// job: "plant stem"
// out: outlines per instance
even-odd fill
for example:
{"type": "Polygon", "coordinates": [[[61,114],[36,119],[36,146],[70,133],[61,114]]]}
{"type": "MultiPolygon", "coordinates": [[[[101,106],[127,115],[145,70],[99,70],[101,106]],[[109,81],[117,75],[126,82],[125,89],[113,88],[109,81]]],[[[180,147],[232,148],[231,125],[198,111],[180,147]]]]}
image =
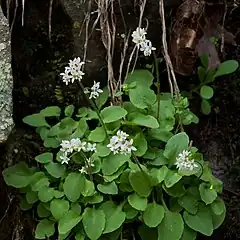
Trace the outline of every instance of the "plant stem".
{"type": "Polygon", "coordinates": [[[163,206],[166,211],[168,211],[168,208],[163,198],[162,188],[160,193],[161,197],[161,201],[163,206]]]}
{"type": "Polygon", "coordinates": [[[157,119],[159,119],[160,113],[160,82],[159,71],[158,62],[155,51],[153,51],[153,53],[155,64],[156,73],[157,81],[157,96],[158,102],[157,115],[157,119]]]}
{"type": "Polygon", "coordinates": [[[81,151],[80,152],[81,156],[83,157],[86,165],[87,165],[87,169],[90,177],[90,179],[93,183],[93,179],[92,172],[91,165],[92,164],[88,163],[88,160],[85,154],[81,151]]]}

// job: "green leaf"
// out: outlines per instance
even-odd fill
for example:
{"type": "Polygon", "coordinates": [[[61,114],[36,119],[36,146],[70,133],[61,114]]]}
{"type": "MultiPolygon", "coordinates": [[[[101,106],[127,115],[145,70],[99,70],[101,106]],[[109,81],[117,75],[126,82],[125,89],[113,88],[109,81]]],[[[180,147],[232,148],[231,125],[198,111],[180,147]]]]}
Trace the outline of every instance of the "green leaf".
{"type": "Polygon", "coordinates": [[[44,109],[40,111],[40,114],[44,116],[45,117],[59,117],[61,113],[61,109],[57,106],[50,106],[48,107],[47,107],[44,109]]]}
{"type": "Polygon", "coordinates": [[[196,215],[189,214],[189,213],[185,211],[183,215],[184,220],[185,222],[190,228],[207,236],[211,236],[213,232],[213,226],[211,214],[208,209],[208,208],[202,205],[198,207],[200,208],[199,209],[196,215]]]}
{"type": "Polygon", "coordinates": [[[38,172],[34,174],[31,182],[31,187],[33,191],[38,191],[42,188],[44,187],[48,187],[50,183],[49,184],[49,179],[47,178],[43,172],[38,172]]]}
{"type": "Polygon", "coordinates": [[[198,72],[198,77],[201,83],[202,82],[203,82],[205,78],[206,74],[206,71],[203,67],[199,66],[197,70],[198,72]]]}
{"type": "Polygon", "coordinates": [[[201,183],[199,187],[199,190],[202,201],[204,201],[206,204],[207,205],[212,203],[217,197],[217,192],[213,189],[214,188],[208,185],[210,184],[202,183],[201,183]]]}
{"type": "Polygon", "coordinates": [[[165,192],[169,195],[173,197],[180,197],[184,195],[186,191],[185,187],[184,189],[183,181],[180,181],[174,185],[170,188],[168,188],[164,185],[162,185],[163,188],[165,192]]]}
{"type": "Polygon", "coordinates": [[[102,171],[104,175],[110,175],[114,173],[126,162],[130,159],[130,155],[126,155],[116,154],[111,153],[111,154],[104,158],[103,157],[102,166],[102,171]]]}
{"type": "Polygon", "coordinates": [[[64,111],[65,116],[67,117],[71,117],[74,111],[74,105],[70,105],[66,107],[64,111]]]}
{"type": "Polygon", "coordinates": [[[44,147],[49,148],[58,148],[60,144],[60,141],[57,139],[53,137],[53,138],[51,137],[49,137],[45,139],[44,142],[44,147]]]}
{"type": "Polygon", "coordinates": [[[167,174],[164,180],[164,182],[167,188],[171,188],[174,185],[181,180],[182,176],[178,174],[179,173],[172,170],[168,170],[167,174]]]}
{"type": "Polygon", "coordinates": [[[137,194],[142,197],[148,197],[152,191],[151,180],[149,176],[146,172],[142,171],[138,170],[140,171],[131,171],[129,175],[129,180],[132,187],[137,194]]]}
{"type": "Polygon", "coordinates": [[[33,127],[42,127],[44,126],[49,127],[49,125],[46,121],[44,115],[43,115],[39,113],[38,114],[34,114],[27,116],[24,118],[23,117],[23,121],[24,123],[29,125],[33,127]]]}
{"type": "Polygon", "coordinates": [[[64,193],[63,192],[58,190],[54,190],[54,197],[56,198],[60,198],[64,196],[64,193]]]}
{"type": "Polygon", "coordinates": [[[27,198],[21,197],[20,202],[20,208],[22,211],[26,211],[32,208],[33,206],[33,204],[29,204],[26,199],[27,198]]]}
{"type": "Polygon", "coordinates": [[[97,127],[95,130],[91,131],[89,137],[88,135],[88,140],[93,142],[100,143],[98,142],[103,142],[106,137],[106,134],[103,128],[104,127],[97,127]]]}
{"type": "Polygon", "coordinates": [[[50,175],[56,178],[59,178],[64,176],[66,168],[66,166],[59,163],[50,162],[50,163],[44,165],[45,168],[50,175]]]}
{"type": "Polygon", "coordinates": [[[178,213],[171,212],[169,211],[165,211],[165,213],[164,217],[162,221],[158,227],[158,239],[161,240],[179,240],[181,237],[183,233],[184,228],[184,224],[181,215],[178,213]]]}
{"type": "Polygon", "coordinates": [[[142,224],[138,229],[138,233],[140,236],[142,240],[151,240],[149,239],[153,240],[158,239],[158,233],[156,228],[150,228],[148,227],[144,224],[142,224]]]}
{"type": "Polygon", "coordinates": [[[192,214],[196,214],[198,210],[198,200],[194,197],[190,195],[185,195],[181,197],[178,200],[179,205],[180,205],[188,212],[192,214]]]}
{"type": "Polygon", "coordinates": [[[95,99],[95,102],[99,110],[100,109],[101,109],[103,105],[107,102],[109,95],[108,87],[104,87],[106,88],[103,88],[103,92],[101,93],[97,99],[95,99]]]}
{"type": "Polygon", "coordinates": [[[146,152],[148,148],[148,145],[145,137],[143,133],[141,132],[140,132],[134,137],[133,142],[133,144],[136,148],[137,150],[134,154],[139,157],[143,156],[146,152]]]}
{"type": "Polygon", "coordinates": [[[196,231],[193,230],[187,226],[184,226],[184,230],[183,234],[181,238],[181,240],[195,240],[197,238],[197,234],[196,231]]]}
{"type": "Polygon", "coordinates": [[[145,211],[146,207],[147,209],[148,200],[147,198],[141,197],[135,193],[132,194],[128,196],[128,201],[131,206],[135,209],[139,210],[140,211],[145,211]]]}
{"type": "Polygon", "coordinates": [[[148,205],[146,209],[143,214],[143,219],[145,224],[149,227],[156,227],[160,224],[164,217],[164,210],[163,206],[159,205],[154,202],[149,204],[148,205]]]}
{"type": "Polygon", "coordinates": [[[105,175],[104,177],[104,181],[107,182],[111,182],[118,178],[122,173],[125,169],[125,165],[124,165],[118,169],[114,174],[110,175],[105,175]]]}
{"type": "Polygon", "coordinates": [[[126,205],[125,203],[123,210],[126,214],[126,219],[131,219],[135,218],[138,214],[138,211],[132,207],[131,206],[131,205],[127,203],[126,205]]]}
{"type": "Polygon", "coordinates": [[[97,240],[102,234],[104,230],[106,222],[106,218],[103,210],[90,208],[86,208],[83,214],[83,226],[86,233],[88,237],[92,240],[97,240]]]}
{"type": "Polygon", "coordinates": [[[40,218],[45,218],[51,215],[51,212],[46,208],[44,203],[40,202],[37,207],[37,213],[40,218]]]}
{"type": "Polygon", "coordinates": [[[29,191],[26,193],[26,199],[29,204],[32,204],[38,201],[38,193],[37,192],[29,191]]]}
{"type": "Polygon", "coordinates": [[[165,142],[166,142],[174,135],[171,132],[164,129],[159,129],[159,128],[157,129],[150,129],[149,131],[149,135],[151,138],[165,142]]]}
{"type": "Polygon", "coordinates": [[[151,72],[147,70],[136,70],[132,73],[128,73],[127,77],[124,83],[126,84],[130,84],[134,82],[137,82],[138,85],[141,85],[150,87],[152,85],[154,77],[153,76],[151,72]]]}
{"type": "Polygon", "coordinates": [[[164,166],[160,168],[153,168],[150,170],[150,174],[153,178],[157,179],[157,182],[158,184],[162,182],[165,178],[168,172],[168,168],[165,166],[164,166]]]}
{"type": "Polygon", "coordinates": [[[220,64],[214,76],[215,78],[221,76],[230,74],[234,72],[238,69],[239,65],[237,61],[235,60],[227,60],[229,61],[224,61],[224,62],[220,64]]]}
{"type": "Polygon", "coordinates": [[[127,111],[123,108],[118,106],[111,106],[104,108],[101,112],[101,116],[103,120],[104,123],[109,123],[114,122],[121,119],[127,115],[127,111]]]}
{"type": "Polygon", "coordinates": [[[61,234],[65,234],[72,230],[82,219],[82,216],[81,216],[73,211],[71,210],[69,210],[69,211],[65,213],[61,219],[59,221],[58,228],[58,232],[61,234]]]}
{"type": "Polygon", "coordinates": [[[214,230],[216,229],[223,223],[226,216],[226,211],[224,211],[221,215],[217,215],[212,212],[212,214],[211,212],[213,226],[214,230]]]}
{"type": "Polygon", "coordinates": [[[93,196],[95,192],[95,187],[93,182],[88,180],[85,178],[85,179],[84,189],[82,191],[82,195],[85,197],[93,196]]]}
{"type": "Polygon", "coordinates": [[[208,69],[209,62],[208,64],[209,60],[208,62],[208,56],[206,55],[201,55],[200,58],[201,62],[205,69],[208,69]]]}
{"type": "Polygon", "coordinates": [[[6,169],[2,172],[2,173],[4,180],[5,181],[7,185],[12,186],[16,188],[23,188],[27,186],[31,181],[33,176],[33,172],[32,169],[29,168],[26,163],[22,162],[19,163],[6,169]]]}
{"type": "Polygon", "coordinates": [[[69,208],[69,202],[67,200],[59,199],[53,199],[50,204],[50,209],[53,216],[56,220],[57,220],[61,219],[66,212],[68,212],[69,208]]]}
{"type": "Polygon", "coordinates": [[[102,193],[107,194],[114,195],[118,194],[118,190],[117,186],[115,182],[110,182],[112,183],[99,184],[97,185],[97,189],[102,193]]]}
{"type": "Polygon", "coordinates": [[[76,129],[72,135],[71,134],[71,138],[81,138],[83,137],[85,133],[88,128],[88,126],[86,120],[87,119],[81,118],[78,122],[77,128],[76,129]]]}
{"type": "Polygon", "coordinates": [[[84,203],[88,204],[92,204],[101,203],[103,201],[103,197],[104,196],[100,195],[101,194],[97,192],[97,194],[96,192],[93,196],[85,197],[84,199],[84,203]]]}
{"type": "Polygon", "coordinates": [[[135,124],[140,126],[144,126],[150,128],[157,128],[159,127],[159,123],[158,123],[157,119],[150,115],[145,115],[139,112],[135,113],[132,113],[128,115],[128,121],[135,124]]]}
{"type": "Polygon", "coordinates": [[[200,92],[201,97],[205,99],[209,99],[213,97],[214,91],[212,87],[204,85],[204,86],[201,87],[200,92]]]}
{"type": "Polygon", "coordinates": [[[214,202],[210,205],[212,212],[216,215],[221,215],[226,209],[225,204],[223,200],[221,198],[217,197],[214,202]]]}
{"type": "Polygon", "coordinates": [[[55,230],[54,226],[54,222],[51,221],[47,219],[42,219],[44,220],[41,220],[38,224],[36,228],[35,234],[35,238],[38,239],[44,239],[48,238],[54,234],[55,230]]]}
{"type": "Polygon", "coordinates": [[[153,105],[156,101],[156,96],[154,92],[154,91],[149,88],[145,86],[141,85],[138,84],[134,89],[129,89],[129,97],[132,104],[136,107],[142,109],[147,108],[153,105]]]}
{"type": "Polygon", "coordinates": [[[51,162],[52,162],[53,158],[53,154],[49,152],[44,152],[46,153],[43,153],[35,157],[35,160],[38,162],[45,164],[51,162]]]}
{"type": "Polygon", "coordinates": [[[79,204],[75,202],[76,203],[71,203],[71,210],[80,215],[81,215],[81,210],[82,212],[81,205],[79,205],[79,204]]]}
{"type": "Polygon", "coordinates": [[[63,188],[64,192],[68,199],[72,202],[74,202],[78,200],[82,191],[84,190],[85,186],[85,178],[82,174],[78,173],[70,173],[65,180],[64,185],[63,183],[63,188]]]}
{"type": "Polygon", "coordinates": [[[167,143],[163,154],[169,161],[169,165],[173,165],[175,163],[176,159],[178,156],[182,151],[187,149],[189,144],[189,139],[188,135],[184,132],[180,132],[182,133],[179,133],[170,138],[167,143]]]}
{"type": "Polygon", "coordinates": [[[209,102],[207,100],[203,99],[202,98],[201,105],[201,110],[204,115],[209,115],[211,112],[211,106],[209,102]]]}
{"type": "Polygon", "coordinates": [[[106,217],[106,224],[103,232],[104,234],[112,232],[119,228],[123,223],[125,221],[126,215],[122,210],[122,206],[121,205],[119,206],[115,205],[112,201],[107,201],[102,204],[99,209],[103,210],[104,213],[106,217]]]}
{"type": "Polygon", "coordinates": [[[54,189],[52,188],[46,187],[42,187],[38,193],[38,197],[41,202],[47,202],[53,199],[54,195],[54,189]]]}

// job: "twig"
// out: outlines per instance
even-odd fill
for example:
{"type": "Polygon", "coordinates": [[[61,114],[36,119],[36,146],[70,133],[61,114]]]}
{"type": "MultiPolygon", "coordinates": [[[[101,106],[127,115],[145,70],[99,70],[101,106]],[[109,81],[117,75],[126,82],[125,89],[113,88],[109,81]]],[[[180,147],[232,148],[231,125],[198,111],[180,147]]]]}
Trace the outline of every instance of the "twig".
{"type": "Polygon", "coordinates": [[[55,0],[50,0],[49,7],[48,23],[48,33],[50,44],[51,42],[51,31],[52,29],[51,27],[52,23],[51,25],[52,13],[52,9],[53,1],[55,0]]]}
{"type": "MultiPolygon", "coordinates": [[[[14,15],[13,20],[11,24],[10,30],[10,34],[12,35],[13,27],[16,20],[17,11],[18,7],[18,0],[15,0],[15,4],[14,15]]],[[[11,6],[8,6],[8,15],[9,15],[9,7],[11,6]]],[[[9,20],[9,16],[8,16],[8,20],[9,20]]]]}
{"type": "Polygon", "coordinates": [[[226,18],[227,10],[227,4],[226,0],[224,0],[224,8],[225,6],[224,12],[222,25],[221,38],[221,44],[220,51],[223,52],[224,48],[224,26],[226,18]]]}
{"type": "Polygon", "coordinates": [[[24,26],[24,20],[25,6],[25,0],[22,0],[22,26],[24,26]]]}
{"type": "Polygon", "coordinates": [[[13,197],[9,197],[8,195],[9,201],[9,205],[8,203],[7,209],[6,209],[4,214],[0,220],[0,225],[1,223],[6,216],[9,210],[11,204],[14,198],[13,197]]]}

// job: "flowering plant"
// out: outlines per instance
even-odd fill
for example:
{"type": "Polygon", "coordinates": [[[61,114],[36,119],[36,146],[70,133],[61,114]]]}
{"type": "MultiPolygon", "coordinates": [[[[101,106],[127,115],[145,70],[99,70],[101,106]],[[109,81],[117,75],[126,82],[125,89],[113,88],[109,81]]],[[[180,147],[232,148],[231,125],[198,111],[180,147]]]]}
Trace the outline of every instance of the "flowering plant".
{"type": "MultiPolygon", "coordinates": [[[[219,196],[222,190],[222,184],[220,180],[213,176],[208,163],[193,145],[188,136],[183,130],[183,126],[193,123],[198,123],[198,118],[190,110],[187,98],[179,97],[173,99],[170,93],[161,93],[159,99],[152,89],[154,76],[147,70],[137,70],[127,76],[123,90],[125,100],[121,106],[108,105],[109,95],[107,88],[100,90],[100,83],[95,82],[92,88],[83,90],[88,98],[91,107],[84,107],[77,109],[71,105],[62,110],[57,106],[50,106],[35,114],[26,117],[22,120],[30,126],[35,127],[43,142],[46,151],[34,157],[39,167],[30,167],[25,163],[19,163],[4,170],[3,176],[7,184],[20,189],[22,194],[21,203],[22,209],[27,210],[33,207],[37,210],[38,222],[35,233],[36,239],[46,239],[55,234],[61,239],[69,239],[73,237],[77,240],[82,239],[129,239],[129,235],[151,240],[164,239],[174,240],[195,239],[199,233],[209,236],[220,226],[224,219],[226,210],[224,203],[219,196]],[[96,125],[92,126],[90,121],[95,119],[96,125]]],[[[82,63],[79,58],[70,62],[63,75],[63,81],[67,84],[76,80],[81,84],[81,79],[84,74],[81,69],[82,63]]],[[[142,38],[145,39],[145,35],[142,31],[142,38]]]]}

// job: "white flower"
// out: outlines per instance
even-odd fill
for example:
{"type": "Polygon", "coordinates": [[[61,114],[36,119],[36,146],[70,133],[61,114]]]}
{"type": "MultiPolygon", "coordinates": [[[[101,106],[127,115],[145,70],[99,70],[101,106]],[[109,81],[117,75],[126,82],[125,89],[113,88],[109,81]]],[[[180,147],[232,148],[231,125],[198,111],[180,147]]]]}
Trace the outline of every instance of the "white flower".
{"type": "Polygon", "coordinates": [[[93,99],[92,98],[96,99],[99,95],[99,94],[103,92],[104,91],[100,89],[100,82],[95,82],[94,80],[94,83],[92,87],[91,88],[90,96],[89,99],[93,99]]]}
{"type": "Polygon", "coordinates": [[[195,160],[191,158],[191,152],[186,150],[184,150],[184,151],[180,153],[176,159],[176,164],[175,162],[176,167],[180,170],[189,170],[191,171],[195,168],[199,166],[195,163],[195,160]]]}
{"type": "Polygon", "coordinates": [[[80,61],[82,60],[78,57],[79,58],[74,58],[74,59],[69,61],[69,66],[65,67],[65,72],[60,74],[62,76],[63,82],[65,82],[67,86],[68,84],[68,83],[72,82],[72,83],[76,80],[82,81],[81,80],[82,78],[85,74],[81,69],[84,64],[85,63],[80,61]]]}
{"type": "Polygon", "coordinates": [[[73,148],[70,141],[66,140],[63,140],[60,145],[61,145],[62,148],[60,150],[65,153],[67,154],[68,153],[72,153],[74,149],[73,148]]]}
{"type": "Polygon", "coordinates": [[[152,47],[152,44],[150,40],[146,40],[146,41],[140,44],[140,51],[143,51],[144,52],[144,56],[150,56],[153,50],[157,50],[156,49],[155,47],[152,47]]]}
{"type": "Polygon", "coordinates": [[[96,152],[96,143],[90,144],[92,143],[87,143],[86,150],[84,151],[95,152],[96,152]]]}
{"type": "Polygon", "coordinates": [[[61,163],[62,164],[68,164],[69,160],[70,162],[70,157],[69,159],[66,153],[64,153],[61,157],[60,155],[61,163]]]}
{"type": "Polygon", "coordinates": [[[140,28],[138,27],[132,34],[132,39],[133,37],[132,41],[138,45],[136,46],[138,46],[144,42],[146,41],[146,36],[145,36],[147,33],[144,28],[140,28]]]}
{"type": "Polygon", "coordinates": [[[78,171],[82,174],[87,174],[87,170],[86,167],[83,167],[78,171]]]}
{"type": "Polygon", "coordinates": [[[128,134],[120,130],[116,133],[118,134],[114,136],[110,139],[110,143],[106,146],[115,154],[129,154],[133,151],[134,151],[138,150],[132,145],[133,143],[133,139],[129,140],[127,140],[128,134]]]}
{"type": "Polygon", "coordinates": [[[91,158],[89,158],[88,157],[87,162],[88,167],[94,167],[95,166],[91,158]]]}

